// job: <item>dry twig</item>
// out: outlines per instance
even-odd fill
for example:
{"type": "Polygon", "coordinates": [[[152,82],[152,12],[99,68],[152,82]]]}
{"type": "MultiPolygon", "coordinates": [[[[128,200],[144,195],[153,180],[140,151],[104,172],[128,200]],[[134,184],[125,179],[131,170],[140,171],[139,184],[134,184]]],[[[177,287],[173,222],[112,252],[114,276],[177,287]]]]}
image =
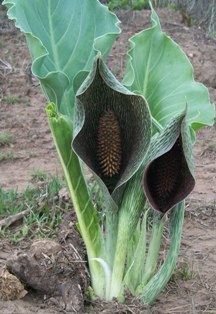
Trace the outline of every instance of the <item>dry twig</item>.
{"type": "Polygon", "coordinates": [[[8,217],[1,220],[0,221],[0,229],[4,227],[8,227],[12,224],[21,219],[25,217],[30,213],[31,209],[32,208],[27,208],[27,209],[21,212],[14,215],[8,216],[8,217]]]}
{"type": "MultiPolygon", "coordinates": [[[[0,229],[9,227],[11,225],[16,222],[25,217],[30,213],[33,208],[34,207],[30,207],[27,205],[28,208],[25,210],[21,212],[14,215],[11,215],[1,220],[0,221],[0,229]]],[[[42,204],[36,209],[38,213],[39,212],[43,209],[45,205],[43,204],[42,204]]]]}
{"type": "Polygon", "coordinates": [[[12,72],[12,67],[7,61],[0,59],[0,75],[3,77],[7,76],[5,75],[12,72]]]}

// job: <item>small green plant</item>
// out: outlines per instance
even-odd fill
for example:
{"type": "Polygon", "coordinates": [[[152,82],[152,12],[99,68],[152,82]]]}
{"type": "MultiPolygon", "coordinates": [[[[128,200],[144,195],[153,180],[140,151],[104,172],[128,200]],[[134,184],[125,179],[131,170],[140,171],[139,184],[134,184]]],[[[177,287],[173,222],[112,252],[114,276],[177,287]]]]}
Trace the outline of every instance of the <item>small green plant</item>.
{"type": "Polygon", "coordinates": [[[135,0],[137,1],[132,1],[132,9],[135,10],[147,9],[151,8],[149,6],[148,0],[135,0]]]}
{"type": "Polygon", "coordinates": [[[111,11],[112,10],[116,8],[120,8],[124,7],[128,5],[128,0],[112,0],[108,2],[108,7],[111,11]]]}
{"type": "Polygon", "coordinates": [[[9,145],[11,144],[13,140],[13,136],[10,132],[6,131],[2,132],[0,132],[0,147],[2,146],[9,145]]]}
{"type": "Polygon", "coordinates": [[[0,151],[0,162],[3,161],[14,160],[16,158],[13,154],[12,152],[6,152],[0,151]]]}
{"type": "Polygon", "coordinates": [[[32,170],[31,176],[32,180],[37,182],[38,181],[46,181],[48,178],[48,174],[45,172],[41,170],[34,170],[33,172],[32,170]]]}
{"type": "Polygon", "coordinates": [[[20,101],[19,97],[18,97],[14,95],[9,95],[7,96],[6,96],[4,100],[8,105],[12,105],[18,103],[20,103],[20,101]]]}
{"type": "Polygon", "coordinates": [[[176,269],[172,277],[172,280],[176,281],[177,280],[182,279],[180,280],[187,281],[193,279],[196,277],[196,273],[192,270],[191,270],[187,261],[185,261],[179,265],[178,269],[176,269]]]}
{"type": "MultiPolygon", "coordinates": [[[[38,238],[51,237],[55,235],[58,229],[58,227],[61,221],[61,213],[58,207],[58,198],[55,197],[63,184],[59,177],[49,177],[49,179],[42,185],[31,188],[26,188],[21,194],[16,190],[12,190],[6,191],[0,188],[0,218],[20,213],[29,208],[30,210],[29,214],[23,218],[23,222],[14,228],[14,227],[3,228],[0,232],[0,237],[9,237],[13,243],[17,243],[26,238],[32,238],[36,237],[38,238]]],[[[64,208],[64,203],[60,205],[64,208]]]]}
{"type": "Polygon", "coordinates": [[[170,9],[174,10],[178,10],[179,8],[177,4],[175,3],[168,3],[167,7],[170,9]]]}
{"type": "MultiPolygon", "coordinates": [[[[130,37],[124,78],[120,83],[104,62],[115,38],[120,34],[119,19],[97,0],[73,0],[73,7],[70,0],[5,0],[4,2],[9,8],[8,15],[25,34],[33,58],[32,69],[35,76],[39,79],[49,103],[46,109],[50,127],[76,214],[80,233],[86,246],[92,288],[96,297],[107,300],[117,298],[122,301],[127,290],[147,304],[152,303],[167,284],[175,268],[179,251],[184,217],[185,199],[193,189],[195,184],[192,145],[195,140],[195,132],[203,126],[213,124],[215,115],[214,106],[210,103],[207,88],[194,81],[192,66],[181,48],[162,32],[159,19],[150,2],[152,26],[130,37]],[[166,217],[168,217],[170,234],[170,245],[163,264],[158,263],[160,249],[166,217]],[[89,167],[98,186],[99,190],[90,187],[83,170],[83,164],[89,167]]],[[[21,233],[28,234],[28,229],[24,229],[21,233]]]]}
{"type": "Polygon", "coordinates": [[[63,185],[62,180],[58,177],[50,177],[43,185],[37,186],[34,188],[27,187],[22,193],[18,193],[17,189],[13,190],[6,191],[0,187],[0,215],[12,215],[22,211],[27,207],[31,208],[35,206],[38,205],[38,201],[43,195],[48,199],[52,200],[52,199],[60,189],[63,185]]]}
{"type": "Polygon", "coordinates": [[[149,8],[149,5],[148,0],[112,0],[108,2],[108,8],[111,9],[121,8],[122,9],[128,9],[139,10],[149,8]]]}

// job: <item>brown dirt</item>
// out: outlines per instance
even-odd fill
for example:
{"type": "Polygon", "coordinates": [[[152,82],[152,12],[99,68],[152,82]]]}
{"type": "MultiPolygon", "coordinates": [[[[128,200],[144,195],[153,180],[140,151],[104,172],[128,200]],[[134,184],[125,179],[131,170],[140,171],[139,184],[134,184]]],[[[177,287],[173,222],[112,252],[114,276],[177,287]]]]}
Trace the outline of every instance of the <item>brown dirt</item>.
{"type": "MultiPolygon", "coordinates": [[[[166,289],[152,307],[148,309],[144,307],[136,300],[129,298],[125,305],[119,305],[115,302],[109,303],[96,303],[93,308],[89,307],[88,312],[95,313],[179,313],[216,313],[216,195],[216,127],[202,129],[198,134],[194,152],[196,159],[196,187],[189,199],[184,228],[179,263],[179,269],[166,289]]],[[[13,142],[8,146],[0,148],[1,152],[9,153],[10,158],[0,162],[0,185],[6,189],[17,188],[21,191],[31,183],[31,174],[36,170],[40,170],[61,175],[61,169],[50,133],[44,109],[46,101],[37,83],[29,74],[30,57],[23,37],[7,19],[1,19],[0,26],[1,61],[0,68],[0,131],[9,131],[13,136],[13,142]],[[8,96],[16,97],[15,104],[8,104],[8,96]]],[[[189,28],[181,24],[181,15],[177,12],[164,9],[158,11],[163,30],[167,32],[185,51],[193,64],[195,77],[198,81],[203,82],[209,89],[212,102],[216,103],[216,41],[207,36],[201,29],[194,27],[189,28]]],[[[128,11],[118,11],[117,13],[122,23],[123,34],[119,38],[117,43],[111,51],[109,59],[109,66],[118,77],[122,76],[126,51],[127,40],[131,35],[149,25],[149,11],[132,12],[128,11]]],[[[0,301],[0,312],[4,314],[21,313],[25,314],[36,313],[58,313],[63,312],[53,299],[48,301],[46,294],[39,295],[32,291],[26,295],[23,299],[14,301],[0,301]]],[[[0,264],[4,264],[6,259],[14,250],[13,246],[1,242],[0,264]]]]}

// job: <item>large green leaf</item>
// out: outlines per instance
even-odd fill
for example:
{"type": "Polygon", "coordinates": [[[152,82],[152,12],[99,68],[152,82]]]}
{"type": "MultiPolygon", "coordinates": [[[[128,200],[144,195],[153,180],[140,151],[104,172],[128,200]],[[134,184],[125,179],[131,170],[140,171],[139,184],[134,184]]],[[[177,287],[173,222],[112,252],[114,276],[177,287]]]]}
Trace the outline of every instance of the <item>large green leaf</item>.
{"type": "Polygon", "coordinates": [[[152,19],[152,27],[139,33],[132,37],[129,41],[131,47],[128,53],[126,74],[124,78],[123,82],[130,90],[135,91],[145,96],[149,105],[153,117],[163,126],[167,124],[171,118],[182,111],[187,103],[188,107],[187,122],[195,131],[203,125],[212,125],[214,122],[214,106],[210,103],[207,89],[201,84],[194,81],[192,66],[184,53],[178,45],[161,31],[160,23],[157,15],[152,7],[151,21],[152,19]]]}
{"type": "Polygon", "coordinates": [[[76,85],[81,83],[81,81],[85,75],[90,69],[95,55],[95,51],[101,51],[102,57],[106,56],[112,44],[120,30],[118,26],[119,21],[115,15],[111,12],[97,0],[5,0],[4,4],[10,7],[8,14],[9,18],[16,20],[16,25],[21,31],[25,33],[30,51],[33,59],[33,72],[40,80],[43,88],[50,101],[56,103],[60,112],[64,114],[72,115],[74,98],[73,81],[77,75],[76,85]]]}

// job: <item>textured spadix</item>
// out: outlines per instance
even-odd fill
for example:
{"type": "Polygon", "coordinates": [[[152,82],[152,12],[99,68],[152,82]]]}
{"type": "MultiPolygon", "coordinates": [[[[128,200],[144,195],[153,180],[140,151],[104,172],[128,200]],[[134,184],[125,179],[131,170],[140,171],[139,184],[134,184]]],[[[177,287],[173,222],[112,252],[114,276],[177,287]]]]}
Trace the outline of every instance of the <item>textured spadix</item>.
{"type": "Polygon", "coordinates": [[[103,182],[111,193],[118,187],[127,181],[136,172],[143,160],[149,146],[151,134],[151,121],[148,106],[144,98],[129,91],[120,84],[105,65],[98,55],[95,62],[92,70],[78,91],[76,99],[76,127],[73,148],[76,153],[103,182]]]}
{"type": "Polygon", "coordinates": [[[185,114],[181,114],[171,122],[168,126],[152,145],[151,152],[152,156],[147,164],[144,175],[144,187],[145,193],[152,207],[160,212],[165,213],[171,208],[186,198],[193,189],[195,184],[195,180],[193,175],[192,148],[189,131],[185,119],[185,114]]]}

